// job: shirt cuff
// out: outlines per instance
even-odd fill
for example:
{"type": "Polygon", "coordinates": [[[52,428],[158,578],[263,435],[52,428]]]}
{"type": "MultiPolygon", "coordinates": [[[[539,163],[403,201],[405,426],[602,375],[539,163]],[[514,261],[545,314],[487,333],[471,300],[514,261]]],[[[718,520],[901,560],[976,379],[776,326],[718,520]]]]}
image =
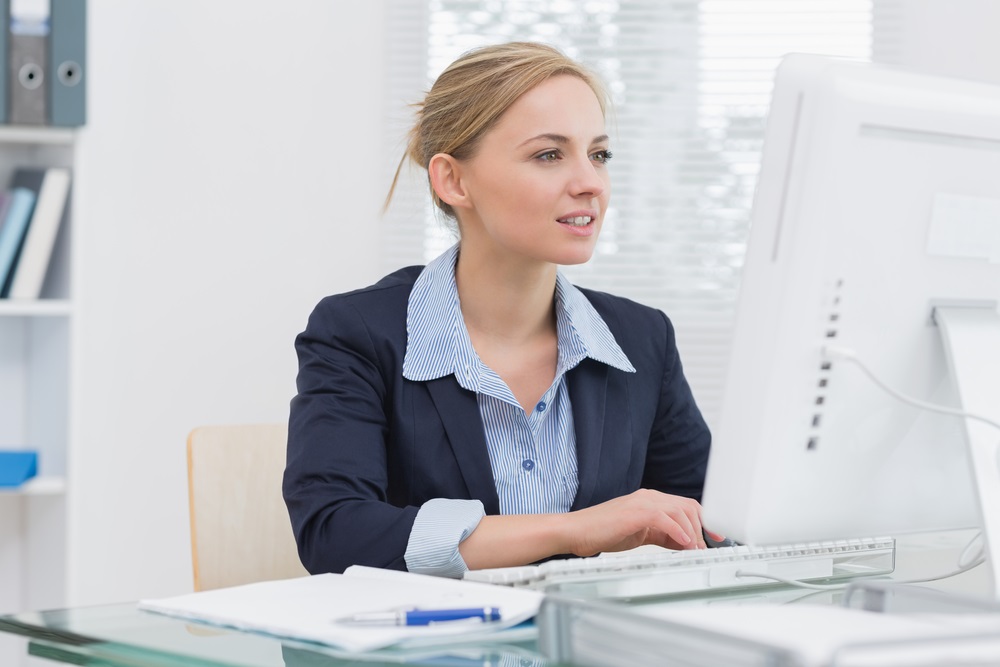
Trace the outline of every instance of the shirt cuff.
{"type": "Polygon", "coordinates": [[[404,556],[407,569],[415,573],[456,578],[461,578],[468,569],[458,549],[460,543],[472,533],[485,515],[483,504],[477,500],[440,499],[431,499],[423,504],[415,517],[404,556]]]}

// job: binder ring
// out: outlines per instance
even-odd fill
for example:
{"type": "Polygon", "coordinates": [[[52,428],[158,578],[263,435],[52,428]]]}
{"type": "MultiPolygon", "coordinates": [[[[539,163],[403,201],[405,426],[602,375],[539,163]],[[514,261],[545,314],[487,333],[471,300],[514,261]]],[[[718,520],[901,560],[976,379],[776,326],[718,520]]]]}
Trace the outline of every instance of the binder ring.
{"type": "Polygon", "coordinates": [[[68,60],[61,63],[57,70],[58,81],[62,84],[68,87],[76,86],[80,81],[82,77],[81,73],[82,69],[80,65],[73,61],[68,60]]]}
{"type": "Polygon", "coordinates": [[[44,73],[41,67],[35,63],[27,63],[21,67],[18,73],[18,80],[23,87],[30,90],[34,90],[38,88],[42,85],[44,78],[44,73]]]}

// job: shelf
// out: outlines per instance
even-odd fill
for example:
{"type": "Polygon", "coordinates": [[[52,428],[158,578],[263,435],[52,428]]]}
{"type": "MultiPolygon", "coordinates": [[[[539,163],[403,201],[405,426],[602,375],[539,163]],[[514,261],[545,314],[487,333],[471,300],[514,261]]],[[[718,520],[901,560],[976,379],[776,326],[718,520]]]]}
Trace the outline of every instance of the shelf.
{"type": "Polygon", "coordinates": [[[50,316],[66,316],[72,313],[72,305],[70,301],[61,299],[46,299],[30,301],[12,301],[4,299],[0,301],[0,317],[27,317],[50,316]]]}
{"type": "Polygon", "coordinates": [[[75,139],[76,133],[75,129],[40,126],[36,127],[26,126],[20,126],[0,125],[0,143],[14,144],[18,143],[29,144],[72,145],[75,139]]]}
{"type": "MultiPolygon", "coordinates": [[[[66,202],[42,282],[40,299],[0,299],[0,444],[6,447],[31,448],[38,453],[37,475],[20,485],[0,488],[0,609],[57,608],[66,604],[70,566],[66,550],[71,537],[69,500],[71,481],[66,471],[73,438],[70,422],[75,390],[71,379],[74,362],[74,319],[79,307],[74,300],[73,258],[77,241],[82,235],[74,217],[72,193],[66,202]]],[[[42,170],[57,167],[76,173],[79,140],[84,134],[76,128],[0,125],[0,181],[11,187],[11,180],[19,169],[42,170]]],[[[23,651],[0,641],[0,665],[22,664],[23,651]]]]}
{"type": "Polygon", "coordinates": [[[0,487],[0,496],[20,495],[21,496],[46,496],[61,495],[65,493],[66,487],[66,480],[62,477],[36,477],[17,487],[0,487]]]}

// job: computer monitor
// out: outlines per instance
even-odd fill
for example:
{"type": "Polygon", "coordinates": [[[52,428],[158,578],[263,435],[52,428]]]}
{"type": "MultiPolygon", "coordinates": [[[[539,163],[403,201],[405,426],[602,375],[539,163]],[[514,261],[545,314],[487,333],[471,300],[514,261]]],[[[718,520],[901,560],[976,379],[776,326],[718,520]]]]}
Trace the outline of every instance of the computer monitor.
{"type": "Polygon", "coordinates": [[[703,500],[705,526],[743,542],[757,544],[860,537],[981,526],[1000,553],[1000,475],[997,456],[1000,428],[913,408],[887,394],[854,363],[829,351],[848,350],[886,384],[912,396],[1000,420],[1000,98],[1000,86],[928,76],[862,62],[793,53],[778,68],[757,189],[720,422],[716,426],[703,500]]]}

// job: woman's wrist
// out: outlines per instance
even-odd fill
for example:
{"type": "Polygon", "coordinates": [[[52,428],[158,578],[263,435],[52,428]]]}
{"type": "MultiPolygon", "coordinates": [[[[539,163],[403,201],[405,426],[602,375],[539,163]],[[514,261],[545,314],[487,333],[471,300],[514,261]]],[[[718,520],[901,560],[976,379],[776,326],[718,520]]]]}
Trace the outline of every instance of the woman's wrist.
{"type": "Polygon", "coordinates": [[[567,514],[512,515],[496,515],[484,517],[472,534],[460,544],[459,550],[469,569],[475,569],[524,565],[555,555],[571,553],[574,543],[574,518],[567,514]]]}
{"type": "Polygon", "coordinates": [[[544,528],[546,532],[546,541],[549,545],[548,552],[544,557],[574,553],[574,546],[576,542],[574,538],[575,512],[567,512],[569,513],[545,515],[548,520],[547,524],[544,528]]]}

